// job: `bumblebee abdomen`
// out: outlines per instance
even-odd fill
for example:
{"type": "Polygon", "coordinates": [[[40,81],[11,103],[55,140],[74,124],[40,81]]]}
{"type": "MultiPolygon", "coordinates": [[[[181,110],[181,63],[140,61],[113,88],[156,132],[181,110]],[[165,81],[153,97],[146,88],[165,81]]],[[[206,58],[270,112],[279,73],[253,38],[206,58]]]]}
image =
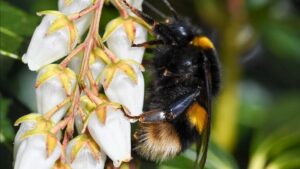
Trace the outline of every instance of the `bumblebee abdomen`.
{"type": "Polygon", "coordinates": [[[175,157],[178,154],[182,151],[181,140],[176,129],[171,123],[167,122],[163,122],[161,123],[142,124],[138,130],[134,135],[135,139],[134,151],[139,155],[144,158],[151,161],[161,161],[175,157]]]}

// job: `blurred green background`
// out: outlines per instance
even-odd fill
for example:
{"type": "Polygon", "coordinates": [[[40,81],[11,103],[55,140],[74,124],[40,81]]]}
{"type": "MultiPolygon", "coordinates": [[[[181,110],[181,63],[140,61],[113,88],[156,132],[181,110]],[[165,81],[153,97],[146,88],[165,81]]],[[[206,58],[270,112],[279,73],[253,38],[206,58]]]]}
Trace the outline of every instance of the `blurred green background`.
{"type": "MultiPolygon", "coordinates": [[[[194,24],[199,26],[215,43],[222,62],[222,90],[219,96],[215,98],[213,116],[213,127],[210,148],[206,168],[213,169],[300,169],[300,163],[300,37],[300,1],[294,0],[169,0],[180,14],[191,19],[194,24]]],[[[57,9],[56,0],[0,0],[0,158],[0,163],[3,168],[12,168],[12,157],[13,139],[17,129],[13,127],[13,122],[20,116],[36,110],[34,84],[36,74],[30,71],[19,59],[26,50],[31,36],[40,19],[35,13],[47,9],[57,9]]],[[[179,169],[186,169],[193,168],[193,161],[195,157],[194,146],[176,158],[158,165],[145,162],[140,163],[140,168],[179,169]]],[[[105,6],[100,31],[103,32],[105,24],[110,20],[118,15],[115,9],[110,6],[105,6]]],[[[162,1],[147,1],[164,13],[169,14],[162,1]]],[[[144,10],[160,20],[161,18],[145,5],[144,10]]],[[[150,52],[145,59],[151,58],[150,52]]]]}

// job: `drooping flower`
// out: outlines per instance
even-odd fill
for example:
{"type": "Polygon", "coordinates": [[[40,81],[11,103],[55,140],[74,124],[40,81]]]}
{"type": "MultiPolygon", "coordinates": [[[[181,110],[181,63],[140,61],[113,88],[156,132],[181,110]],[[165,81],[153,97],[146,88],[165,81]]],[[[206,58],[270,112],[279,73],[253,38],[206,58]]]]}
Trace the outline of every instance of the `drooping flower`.
{"type": "MultiPolygon", "coordinates": [[[[57,16],[47,15],[42,20],[39,26],[35,30],[28,48],[26,53],[22,57],[23,62],[28,64],[30,70],[34,71],[40,69],[41,67],[51,63],[65,56],[69,53],[69,49],[74,47],[77,42],[77,38],[75,38],[72,43],[70,36],[72,32],[76,32],[75,27],[69,22],[70,25],[69,32],[67,27],[63,27],[59,29],[54,31],[50,31],[50,29],[54,23],[58,23],[57,16]]],[[[61,13],[61,17],[65,19],[63,16],[61,13]]],[[[72,35],[73,37],[77,35],[72,35]]],[[[73,34],[77,33],[72,33],[73,34]]]]}
{"type": "Polygon", "coordinates": [[[75,22],[69,19],[67,15],[75,14],[88,7],[92,4],[92,0],[75,0],[71,1],[59,0],[59,10],[62,12],[54,11],[45,11],[38,14],[48,15],[43,18],[41,23],[36,29],[32,37],[30,44],[26,53],[22,57],[23,62],[28,64],[30,70],[37,70],[46,65],[54,62],[60,59],[68,54],[70,50],[74,48],[78,42],[79,37],[85,33],[91,22],[91,19],[94,13],[92,12],[82,17],[75,21],[75,22]]]}
{"type": "Polygon", "coordinates": [[[83,134],[78,136],[69,142],[66,152],[67,158],[67,162],[72,168],[73,169],[103,169],[105,164],[106,159],[106,155],[101,151],[99,147],[91,137],[87,135],[83,134]]]}
{"type": "Polygon", "coordinates": [[[104,86],[104,90],[106,95],[109,99],[111,101],[119,103],[126,107],[128,109],[132,116],[137,116],[142,113],[144,97],[144,80],[142,72],[142,67],[138,66],[138,64],[134,62],[126,60],[120,60],[119,62],[108,65],[103,72],[103,76],[101,80],[102,85],[104,86]]]}
{"type": "MultiPolygon", "coordinates": [[[[22,142],[20,138],[28,131],[34,129],[34,128],[36,125],[36,123],[34,122],[25,122],[21,124],[19,129],[16,134],[14,141],[14,150],[13,155],[15,160],[16,158],[16,156],[20,146],[21,142],[22,142]]],[[[27,140],[22,140],[25,141],[27,140]]]]}
{"type": "MultiPolygon", "coordinates": [[[[109,49],[120,59],[131,59],[141,63],[145,51],[145,47],[132,47],[133,44],[138,44],[146,42],[147,38],[147,31],[144,27],[148,27],[148,25],[137,17],[131,11],[125,4],[120,1],[116,0],[111,0],[113,4],[117,7],[121,5],[125,9],[126,9],[129,15],[127,18],[122,16],[112,20],[107,24],[103,37],[103,41],[106,41],[109,49]]],[[[142,4],[143,0],[128,0],[127,2],[139,10],[142,10],[142,4]]]]}
{"type": "Polygon", "coordinates": [[[24,116],[17,120],[16,125],[23,123],[17,134],[15,138],[15,143],[16,145],[14,151],[14,169],[30,169],[34,168],[43,169],[51,169],[60,155],[61,149],[57,136],[50,131],[53,126],[53,122],[46,119],[40,114],[32,113],[34,114],[29,114],[24,116]]]}
{"type": "MultiPolygon", "coordinates": [[[[145,51],[145,47],[132,47],[132,44],[139,44],[147,41],[147,30],[142,26],[138,23],[134,22],[131,23],[126,23],[122,25],[119,25],[108,38],[107,41],[108,48],[120,59],[132,59],[140,63],[142,62],[143,56],[145,51]],[[133,29],[133,35],[128,35],[129,31],[129,29],[133,29]],[[133,36],[132,41],[129,36],[133,36]],[[133,28],[129,27],[133,26],[133,28]]],[[[115,21],[113,20],[109,22],[106,29],[110,29],[110,28],[115,21]]]]}
{"type": "Polygon", "coordinates": [[[44,114],[48,112],[60,104],[62,103],[66,104],[60,109],[52,116],[52,121],[57,122],[61,120],[70,105],[68,102],[68,98],[74,90],[76,82],[76,75],[71,69],[67,68],[63,68],[55,64],[51,64],[42,69],[37,76],[36,87],[37,108],[39,113],[44,114]]]}
{"type": "Polygon", "coordinates": [[[130,123],[121,110],[117,109],[114,107],[108,105],[106,106],[102,105],[95,110],[89,117],[87,126],[90,133],[93,138],[109,158],[112,159],[113,163],[115,167],[119,167],[122,162],[127,162],[131,160],[131,139],[130,132],[131,130],[130,123]]]}
{"type": "Polygon", "coordinates": [[[57,159],[59,158],[60,154],[60,148],[61,147],[57,146],[52,154],[48,157],[46,152],[47,150],[45,136],[40,135],[36,135],[28,138],[22,142],[20,143],[19,148],[17,152],[16,157],[14,169],[31,169],[35,168],[42,169],[51,169],[57,159]]]}

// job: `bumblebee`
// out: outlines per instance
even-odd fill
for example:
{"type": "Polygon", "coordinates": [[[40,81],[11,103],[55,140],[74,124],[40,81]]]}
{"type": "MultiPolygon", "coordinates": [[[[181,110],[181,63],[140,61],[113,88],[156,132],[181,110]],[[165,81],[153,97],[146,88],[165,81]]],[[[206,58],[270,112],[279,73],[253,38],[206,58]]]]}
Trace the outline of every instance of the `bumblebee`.
{"type": "Polygon", "coordinates": [[[133,149],[137,154],[150,161],[161,161],[172,158],[185,150],[196,141],[197,149],[197,157],[195,165],[203,169],[206,159],[210,134],[211,116],[211,103],[212,97],[218,93],[220,86],[220,63],[213,44],[210,39],[205,36],[200,29],[193,25],[186,19],[180,17],[168,1],[164,0],[173,15],[164,22],[158,22],[148,15],[134,8],[124,0],[124,4],[135,14],[151,26],[154,36],[157,39],[140,44],[133,44],[135,47],[155,45],[153,64],[155,78],[152,85],[149,100],[146,104],[148,111],[144,112],[141,116],[136,117],[128,116],[139,120],[139,126],[134,136],[134,145],[133,149]]]}

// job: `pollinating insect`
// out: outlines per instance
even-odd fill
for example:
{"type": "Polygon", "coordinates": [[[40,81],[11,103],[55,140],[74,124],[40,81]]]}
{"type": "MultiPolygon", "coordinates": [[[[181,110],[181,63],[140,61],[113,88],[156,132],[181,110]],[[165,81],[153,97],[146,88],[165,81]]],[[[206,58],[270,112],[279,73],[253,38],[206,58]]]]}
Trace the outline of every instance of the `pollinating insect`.
{"type": "Polygon", "coordinates": [[[124,4],[135,14],[149,24],[156,39],[140,44],[132,44],[136,47],[155,45],[153,64],[154,72],[154,80],[150,90],[151,92],[149,100],[146,103],[147,107],[147,111],[140,116],[133,117],[127,114],[130,118],[137,118],[140,122],[139,127],[134,135],[134,151],[139,155],[148,160],[155,161],[161,161],[172,158],[187,149],[192,143],[196,142],[197,148],[197,156],[195,164],[196,167],[203,168],[206,160],[210,133],[211,117],[211,103],[212,97],[218,93],[220,84],[220,67],[219,60],[212,42],[203,33],[200,29],[193,25],[187,20],[178,15],[168,1],[163,0],[174,16],[168,17],[165,22],[158,22],[148,15],[134,8],[124,0],[124,4]]]}

